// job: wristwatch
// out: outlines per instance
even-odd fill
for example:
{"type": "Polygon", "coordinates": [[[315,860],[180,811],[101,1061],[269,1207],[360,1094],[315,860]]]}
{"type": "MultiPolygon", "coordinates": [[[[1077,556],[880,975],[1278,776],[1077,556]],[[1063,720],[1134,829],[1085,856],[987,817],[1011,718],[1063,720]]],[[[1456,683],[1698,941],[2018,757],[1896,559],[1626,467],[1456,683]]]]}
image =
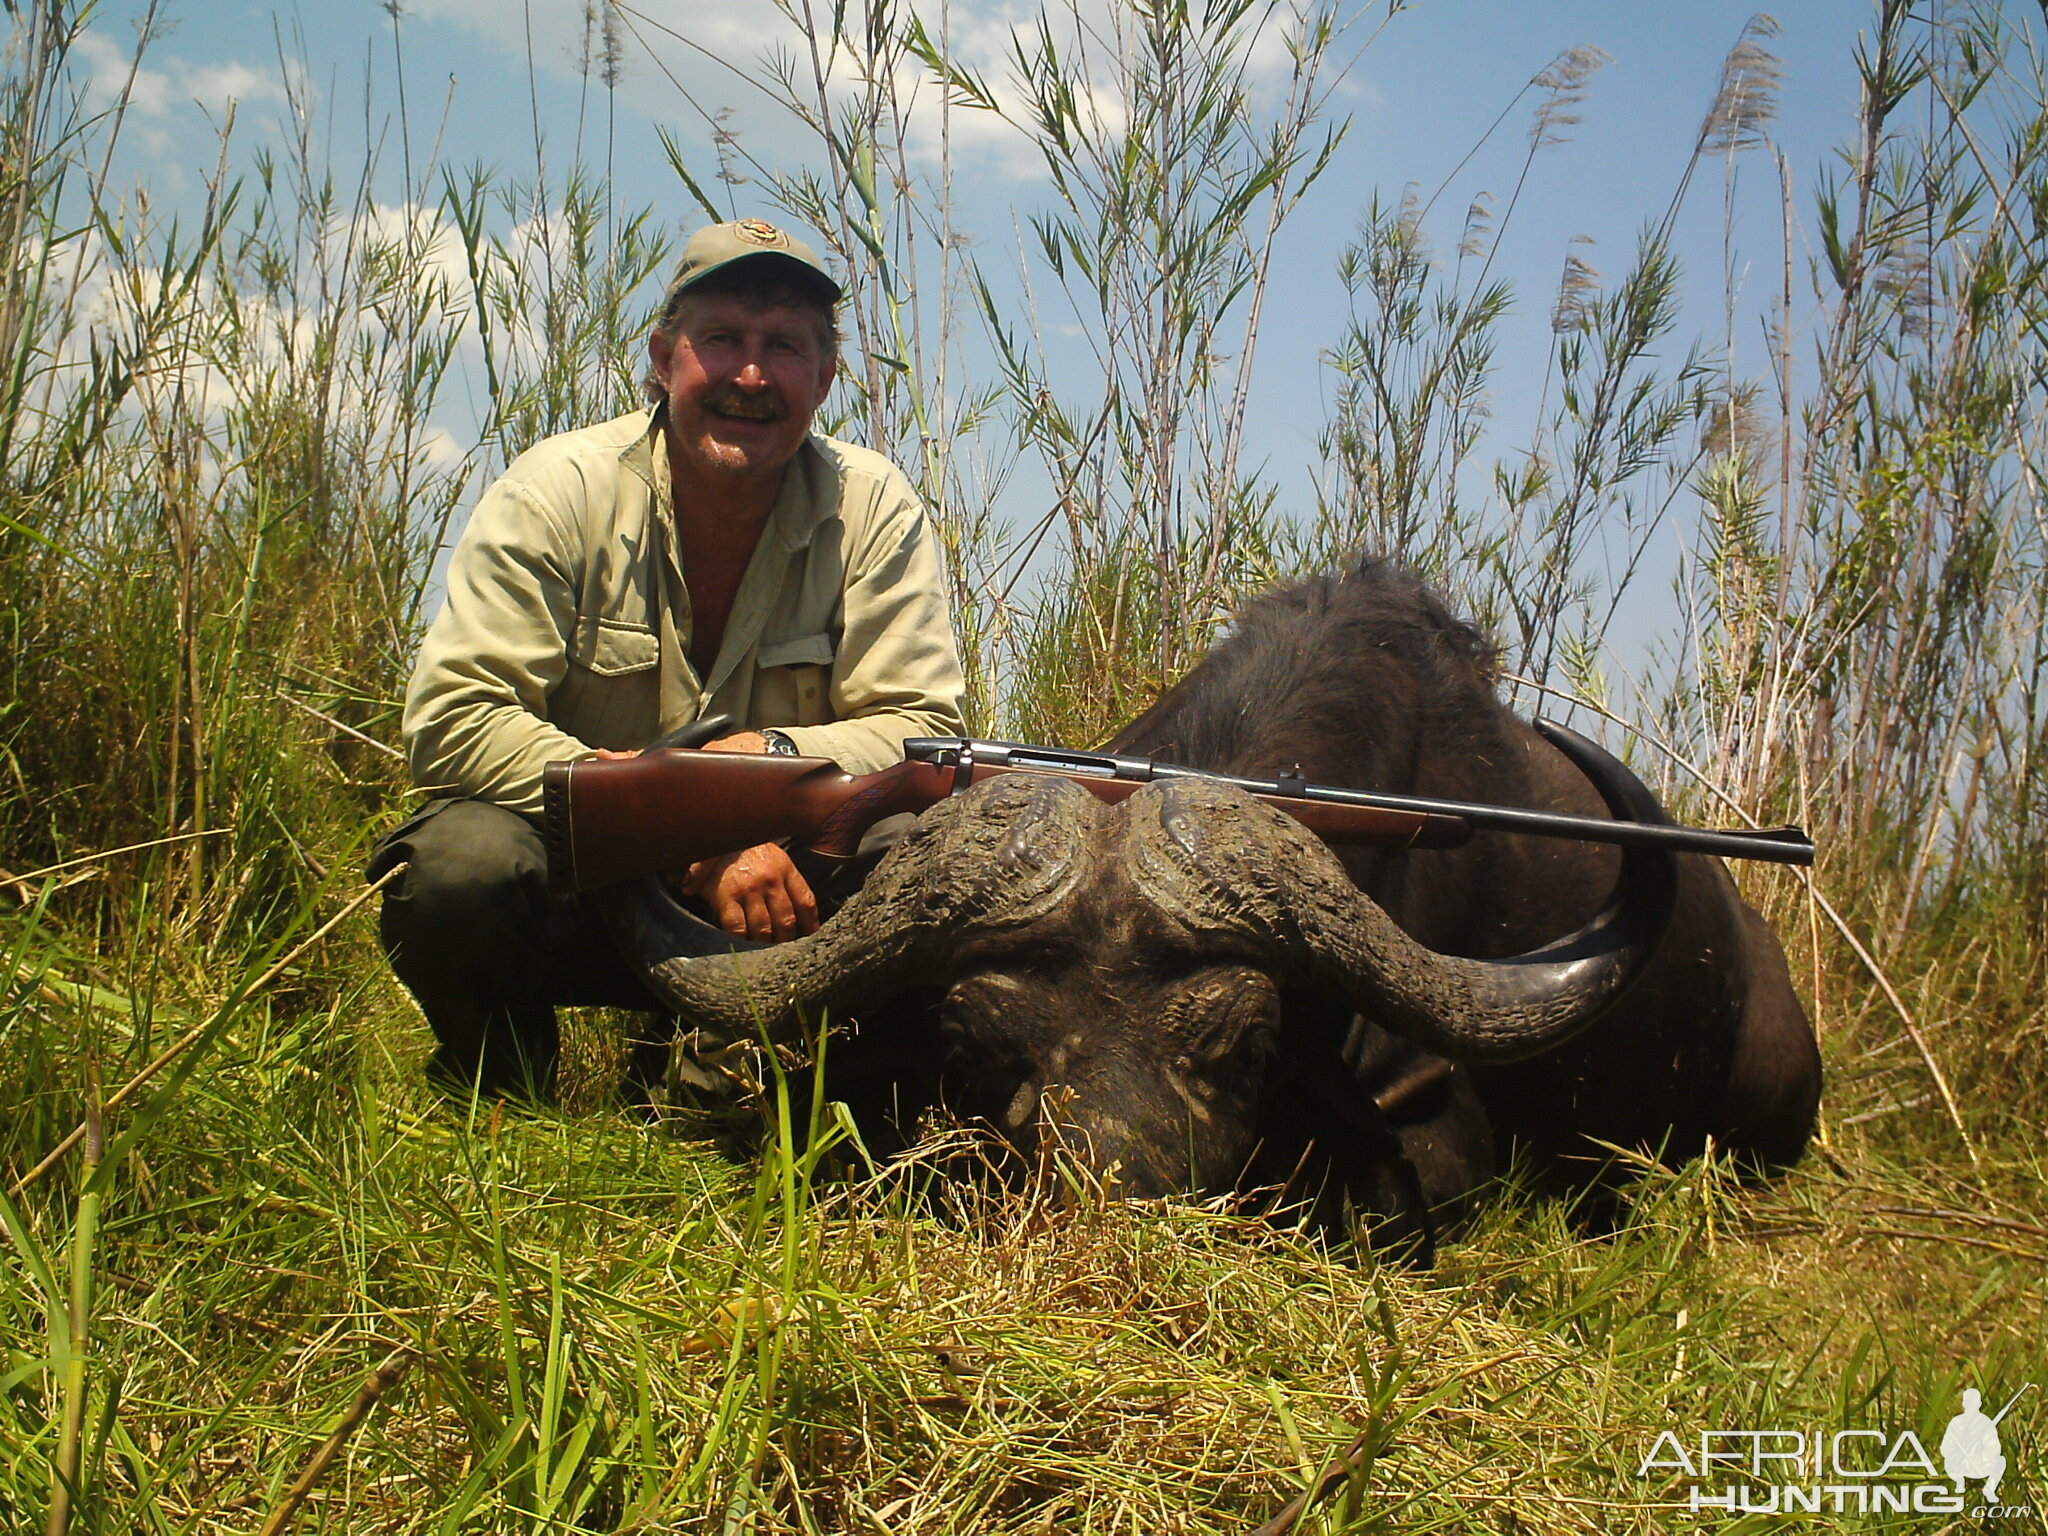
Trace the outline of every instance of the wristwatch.
{"type": "Polygon", "coordinates": [[[767,755],[797,756],[803,755],[797,745],[783,732],[770,728],[761,731],[765,746],[767,755]]]}

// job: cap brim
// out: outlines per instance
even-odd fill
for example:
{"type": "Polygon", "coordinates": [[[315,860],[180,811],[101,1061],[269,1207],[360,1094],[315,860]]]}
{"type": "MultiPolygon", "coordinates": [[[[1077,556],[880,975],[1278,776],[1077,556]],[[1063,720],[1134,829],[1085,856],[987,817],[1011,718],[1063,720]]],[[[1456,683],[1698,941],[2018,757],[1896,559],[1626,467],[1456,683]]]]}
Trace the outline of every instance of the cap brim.
{"type": "Polygon", "coordinates": [[[844,291],[838,283],[816,266],[798,257],[777,250],[759,250],[743,252],[706,266],[672,289],[672,293],[686,292],[714,274],[747,263],[773,263],[783,269],[787,275],[815,289],[820,297],[830,304],[836,305],[844,299],[844,291]]]}

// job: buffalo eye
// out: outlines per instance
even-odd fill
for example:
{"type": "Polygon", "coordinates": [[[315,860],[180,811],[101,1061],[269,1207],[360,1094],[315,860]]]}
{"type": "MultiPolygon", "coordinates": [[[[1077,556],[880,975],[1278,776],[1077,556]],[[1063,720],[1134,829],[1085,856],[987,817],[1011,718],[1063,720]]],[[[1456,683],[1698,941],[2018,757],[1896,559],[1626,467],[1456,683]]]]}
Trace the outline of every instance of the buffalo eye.
{"type": "Polygon", "coordinates": [[[1176,1003],[1172,1025],[1185,1041],[1190,1057],[1216,1064],[1231,1062],[1249,1066],[1264,1063],[1274,1051],[1280,1017],[1278,992],[1269,976],[1249,966],[1234,965],[1206,969],[1187,983],[1176,1003]]]}
{"type": "Polygon", "coordinates": [[[955,1042],[970,1036],[987,1043],[1009,1038],[1021,1033],[1024,1023],[1025,990],[1015,977],[1001,972],[986,972],[960,978],[946,992],[941,1010],[941,1029],[955,1042]]]}
{"type": "Polygon", "coordinates": [[[1277,1055],[1277,1031],[1271,1023],[1263,1020],[1244,1031],[1234,1053],[1234,1061],[1245,1070],[1262,1071],[1277,1055]]]}

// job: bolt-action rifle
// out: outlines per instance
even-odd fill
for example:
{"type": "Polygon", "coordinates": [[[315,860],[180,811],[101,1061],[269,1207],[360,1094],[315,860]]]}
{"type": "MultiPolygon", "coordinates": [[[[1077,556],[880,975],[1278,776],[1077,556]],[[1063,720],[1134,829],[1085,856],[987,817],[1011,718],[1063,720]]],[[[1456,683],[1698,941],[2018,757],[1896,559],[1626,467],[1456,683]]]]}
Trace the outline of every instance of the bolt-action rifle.
{"type": "Polygon", "coordinates": [[[772,841],[787,841],[828,863],[850,860],[870,826],[891,815],[920,811],[995,776],[1020,773],[1067,779],[1108,803],[1121,800],[1145,783],[1177,778],[1202,778],[1235,786],[1295,818],[1327,843],[1435,849],[1457,847],[1483,829],[1809,865],[1815,848],[1801,829],[1715,830],[1557,814],[1519,808],[1381,794],[1308,783],[1295,774],[1262,781],[1141,758],[958,737],[908,739],[903,762],[869,775],[854,775],[823,758],[652,747],[631,758],[548,763],[543,774],[544,826],[551,886],[563,892],[591,889],[634,876],[679,871],[700,860],[772,841]]]}

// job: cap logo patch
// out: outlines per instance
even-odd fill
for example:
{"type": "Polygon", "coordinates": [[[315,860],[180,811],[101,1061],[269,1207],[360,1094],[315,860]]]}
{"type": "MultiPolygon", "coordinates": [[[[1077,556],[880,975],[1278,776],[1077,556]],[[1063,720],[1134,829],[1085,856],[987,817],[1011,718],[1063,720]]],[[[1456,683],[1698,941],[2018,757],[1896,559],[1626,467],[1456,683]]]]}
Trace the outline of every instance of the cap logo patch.
{"type": "Polygon", "coordinates": [[[750,243],[766,246],[779,246],[787,244],[787,236],[777,227],[763,220],[752,218],[739,221],[733,226],[736,234],[742,239],[750,243]]]}

